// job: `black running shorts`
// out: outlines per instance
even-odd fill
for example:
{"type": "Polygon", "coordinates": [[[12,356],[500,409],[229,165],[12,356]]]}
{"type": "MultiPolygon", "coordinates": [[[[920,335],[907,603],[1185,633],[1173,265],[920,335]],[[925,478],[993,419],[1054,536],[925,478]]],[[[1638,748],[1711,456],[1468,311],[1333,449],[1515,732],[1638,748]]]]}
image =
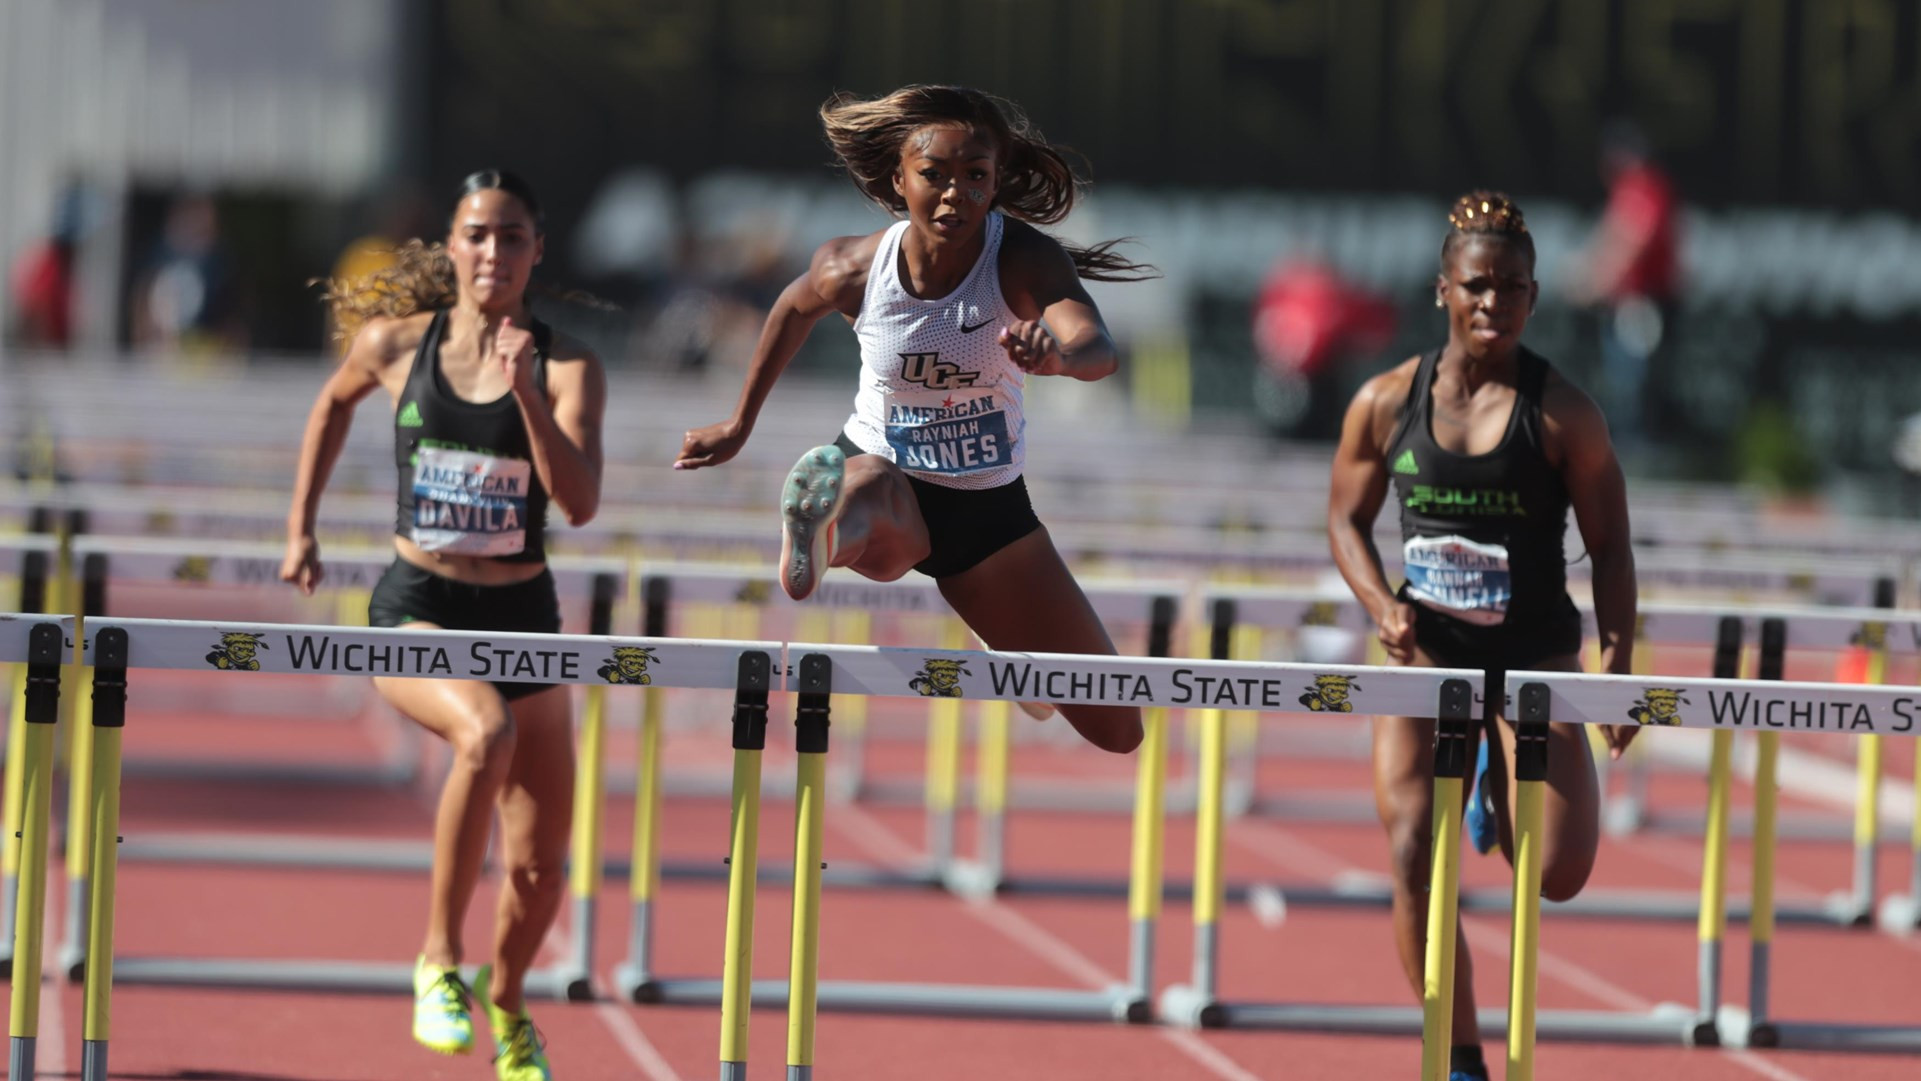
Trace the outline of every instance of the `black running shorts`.
{"type": "MultiPolygon", "coordinates": [[[[917,571],[936,580],[961,574],[1041,527],[1030,500],[1023,477],[994,488],[971,490],[951,488],[923,481],[908,473],[907,478],[914,492],[930,539],[931,554],[914,567],[917,571]]],[[[865,453],[843,432],[834,444],[850,458],[865,453]]]]}
{"type": "MultiPolygon", "coordinates": [[[[1516,619],[1511,615],[1507,622],[1490,626],[1473,624],[1410,601],[1415,613],[1415,635],[1418,646],[1440,667],[1502,672],[1533,669],[1545,660],[1579,653],[1582,642],[1582,620],[1572,601],[1564,595],[1544,616],[1516,619]]],[[[1404,590],[1400,599],[1407,601],[1404,590]]]]}
{"type": "MultiPolygon", "coordinates": [[[[413,622],[428,622],[450,630],[529,634],[552,634],[560,632],[561,617],[554,579],[549,569],[524,582],[495,586],[461,583],[396,558],[374,587],[369,602],[369,624],[375,627],[394,627],[413,622]]],[[[494,685],[509,702],[545,690],[550,684],[493,681],[494,685]]]]}

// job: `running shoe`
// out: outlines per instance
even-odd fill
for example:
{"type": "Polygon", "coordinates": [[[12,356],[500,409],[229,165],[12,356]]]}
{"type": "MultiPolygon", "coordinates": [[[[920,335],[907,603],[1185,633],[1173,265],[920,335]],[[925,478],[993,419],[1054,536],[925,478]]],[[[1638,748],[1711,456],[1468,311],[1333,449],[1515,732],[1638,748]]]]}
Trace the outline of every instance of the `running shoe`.
{"type": "Polygon", "coordinates": [[[1465,820],[1469,838],[1477,852],[1487,855],[1497,842],[1497,820],[1486,778],[1489,767],[1489,744],[1492,738],[1483,738],[1480,742],[1474,773],[1473,786],[1468,803],[1465,820]]]}
{"type": "Polygon", "coordinates": [[[803,600],[813,592],[833,557],[836,523],[844,508],[845,455],[837,446],[827,445],[808,450],[791,469],[783,485],[781,500],[783,540],[780,564],[782,588],[795,600],[803,600]]]}
{"type": "Polygon", "coordinates": [[[437,1053],[449,1055],[469,1053],[472,1049],[474,1040],[469,989],[462,983],[457,967],[428,965],[423,956],[417,959],[413,982],[416,998],[414,1010],[413,1035],[418,1042],[437,1053]]]}
{"type": "Polygon", "coordinates": [[[509,1013],[495,1006],[490,999],[491,964],[477,971],[474,992],[485,1007],[493,1035],[495,1050],[494,1064],[498,1081],[551,1081],[551,1070],[542,1039],[523,1005],[517,1013],[509,1013]]]}

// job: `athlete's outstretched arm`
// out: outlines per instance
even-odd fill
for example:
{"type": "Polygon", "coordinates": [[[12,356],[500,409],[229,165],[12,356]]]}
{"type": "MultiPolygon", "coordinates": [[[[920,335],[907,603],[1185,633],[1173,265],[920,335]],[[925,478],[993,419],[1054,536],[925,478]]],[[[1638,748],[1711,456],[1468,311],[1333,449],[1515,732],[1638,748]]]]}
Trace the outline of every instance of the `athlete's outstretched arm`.
{"type": "Polygon", "coordinates": [[[1085,381],[1101,380],[1119,370],[1119,353],[1098,310],[1081,281],[1073,261],[1058,242],[1030,226],[1009,222],[1003,243],[1012,247],[1009,261],[1003,264],[1002,283],[1008,305],[1020,321],[999,331],[999,341],[1013,362],[1025,371],[1038,375],[1064,375],[1085,381]]]}
{"type": "MultiPolygon", "coordinates": [[[[1562,472],[1579,529],[1592,564],[1592,589],[1602,671],[1622,675],[1631,672],[1638,595],[1624,478],[1602,412],[1588,396],[1570,385],[1560,384],[1543,404],[1551,436],[1557,437],[1562,449],[1562,472]]],[[[1605,732],[1616,758],[1639,730],[1635,725],[1609,726],[1605,732]]]]}
{"type": "Polygon", "coordinates": [[[1327,521],[1331,553],[1342,576],[1377,624],[1379,638],[1389,655],[1400,662],[1411,659],[1415,640],[1411,609],[1397,598],[1387,581],[1373,536],[1374,523],[1384,502],[1390,480],[1383,447],[1392,424],[1392,404],[1404,400],[1407,392],[1402,368],[1373,377],[1358,390],[1346,413],[1331,472],[1327,521]]]}
{"type": "Polygon", "coordinates": [[[322,387],[311,410],[302,440],[287,528],[288,546],[279,577],[298,586],[304,594],[311,595],[323,576],[314,530],[321,496],[348,435],[355,406],[380,386],[395,353],[402,323],[391,319],[373,319],[361,329],[340,365],[322,387]]]}
{"type": "Polygon", "coordinates": [[[814,326],[828,312],[839,311],[851,319],[858,314],[867,275],[880,234],[867,237],[842,237],[828,242],[816,250],[809,268],[783,291],[768,314],[733,416],[729,420],[688,431],[674,469],[691,469],[721,464],[735,456],[746,442],[769,393],[814,326]]]}

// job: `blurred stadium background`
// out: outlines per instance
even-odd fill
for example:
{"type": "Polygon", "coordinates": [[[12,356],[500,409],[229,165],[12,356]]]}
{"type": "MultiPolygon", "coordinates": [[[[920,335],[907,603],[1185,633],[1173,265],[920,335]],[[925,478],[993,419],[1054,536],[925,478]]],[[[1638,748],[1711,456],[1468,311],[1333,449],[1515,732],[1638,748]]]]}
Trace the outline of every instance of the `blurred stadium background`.
{"type": "MultiPolygon", "coordinates": [[[[1528,338],[1606,402],[1601,325],[1620,314],[1570,297],[1606,195],[1598,150],[1610,123],[1634,122],[1679,196],[1680,283],[1648,369],[1643,429],[1623,442],[1635,477],[1725,483],[1886,514],[1915,508],[1895,451],[1904,418],[1921,409],[1921,10],[1897,0],[927,0],[751,0],[674,2],[482,0],[13,0],[0,6],[0,246],[10,272],[5,336],[13,365],[61,364],[48,351],[159,371],[214,364],[239,376],[323,364],[326,327],[308,280],[356,265],[392,237],[439,234],[452,185],[471,169],[496,164],[527,174],[549,207],[549,282],[592,291],[617,311],[548,305],[547,316],[589,336],[616,374],[713,382],[712,407],[725,409],[768,301],[822,239],[883,222],[830,167],[813,110],[835,88],[875,94],[909,81],[964,81],[1008,96],[1091,164],[1092,194],[1064,228],[1076,237],[1132,236],[1165,278],[1098,294],[1132,358],[1127,378],[1100,390],[1104,417],[1240,437],[1254,457],[1289,441],[1326,441],[1353,386],[1441,334],[1428,289],[1449,198],[1473,186],[1502,187],[1520,200],[1538,238],[1543,299],[1528,338]],[[1256,301],[1272,274],[1310,265],[1371,308],[1366,329],[1291,367],[1256,335],[1256,301]],[[50,275],[70,250],[70,282],[50,275]]],[[[851,335],[823,323],[795,370],[851,391],[851,335]]],[[[647,406],[615,397],[615,418],[647,406]]]]}

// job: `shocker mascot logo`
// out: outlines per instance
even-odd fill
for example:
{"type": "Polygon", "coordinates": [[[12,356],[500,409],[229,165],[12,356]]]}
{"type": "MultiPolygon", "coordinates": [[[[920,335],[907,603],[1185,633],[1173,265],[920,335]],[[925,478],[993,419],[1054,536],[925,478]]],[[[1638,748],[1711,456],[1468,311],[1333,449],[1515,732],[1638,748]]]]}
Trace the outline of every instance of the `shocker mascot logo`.
{"type": "Polygon", "coordinates": [[[1317,675],[1314,682],[1298,700],[1302,705],[1315,712],[1329,712],[1352,713],[1354,708],[1351,700],[1351,691],[1358,688],[1358,684],[1351,677],[1340,675],[1317,675]]]}
{"type": "Polygon", "coordinates": [[[910,680],[909,687],[922,697],[961,698],[960,675],[971,674],[962,659],[924,658],[921,671],[910,680]]]}
{"type": "Polygon", "coordinates": [[[653,648],[627,646],[614,648],[612,657],[597,672],[598,676],[611,685],[650,685],[652,681],[648,666],[657,659],[653,648]]]}
{"type": "Polygon", "coordinates": [[[1678,705],[1689,702],[1677,688],[1644,688],[1641,699],[1627,711],[1627,716],[1638,725],[1679,726],[1682,720],[1678,705]]]}
{"type": "Polygon", "coordinates": [[[1310,604],[1303,612],[1299,621],[1300,626],[1331,627],[1338,625],[1339,613],[1337,605],[1331,601],[1317,601],[1310,604]]]}
{"type": "Polygon", "coordinates": [[[203,556],[186,556],[173,568],[171,576],[175,581],[194,583],[204,583],[211,580],[213,562],[211,557],[203,556]]]}
{"type": "Polygon", "coordinates": [[[228,632],[222,634],[220,640],[204,660],[211,666],[221,670],[259,671],[261,667],[256,655],[257,651],[268,648],[255,633],[248,632],[228,632]]]}

